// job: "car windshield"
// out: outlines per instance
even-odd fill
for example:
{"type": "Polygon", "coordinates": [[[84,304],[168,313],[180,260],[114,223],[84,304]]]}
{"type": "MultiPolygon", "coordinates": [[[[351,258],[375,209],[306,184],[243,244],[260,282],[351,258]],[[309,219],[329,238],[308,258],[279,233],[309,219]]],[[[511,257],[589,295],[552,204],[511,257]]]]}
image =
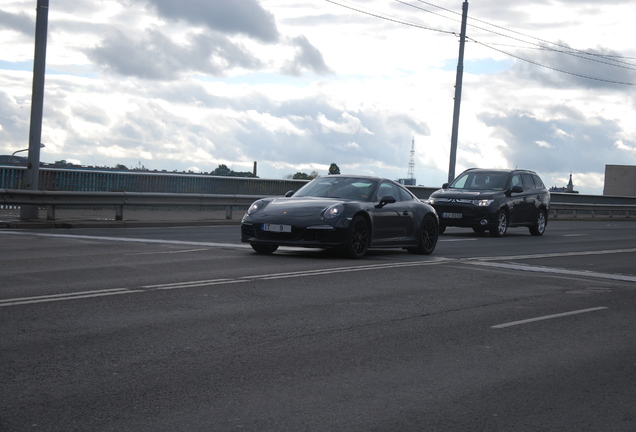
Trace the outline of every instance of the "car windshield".
{"type": "Polygon", "coordinates": [[[331,177],[327,176],[317,178],[308,183],[296,192],[293,197],[318,197],[337,198],[361,201],[369,201],[373,195],[377,186],[377,182],[373,180],[351,177],[331,177]]]}
{"type": "Polygon", "coordinates": [[[483,172],[485,171],[475,172],[472,171],[463,173],[454,180],[449,186],[450,188],[472,190],[505,190],[508,177],[508,173],[496,172],[483,172]]]}

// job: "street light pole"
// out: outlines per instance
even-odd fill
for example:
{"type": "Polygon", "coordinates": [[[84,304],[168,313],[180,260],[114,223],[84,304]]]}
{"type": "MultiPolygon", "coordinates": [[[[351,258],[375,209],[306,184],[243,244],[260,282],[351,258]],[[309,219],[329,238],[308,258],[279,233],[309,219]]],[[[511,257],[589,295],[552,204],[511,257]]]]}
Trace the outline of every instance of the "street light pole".
{"type": "MultiPolygon", "coordinates": [[[[31,190],[38,190],[39,184],[40,146],[41,142],[45,75],[48,20],[49,0],[37,0],[37,7],[35,35],[35,48],[33,72],[33,80],[30,127],[27,167],[25,177],[26,185],[26,189],[31,190]]],[[[38,207],[34,205],[22,205],[20,209],[20,218],[24,220],[29,219],[38,219],[38,207]]]]}
{"type": "Polygon", "coordinates": [[[464,50],[466,35],[466,25],[468,9],[468,1],[465,0],[462,6],[462,18],[459,54],[456,76],[453,120],[451,142],[450,160],[449,165],[448,181],[449,183],[454,179],[455,175],[456,156],[458,139],[459,119],[462,87],[463,75],[463,68],[464,50]]]}
{"type": "MultiPolygon", "coordinates": [[[[11,156],[10,157],[9,162],[10,166],[13,162],[14,155],[21,152],[29,151],[29,148],[25,148],[27,149],[16,150],[18,151],[13,152],[11,156]]],[[[42,143],[40,143],[40,148],[44,148],[46,146],[42,143]]]]}

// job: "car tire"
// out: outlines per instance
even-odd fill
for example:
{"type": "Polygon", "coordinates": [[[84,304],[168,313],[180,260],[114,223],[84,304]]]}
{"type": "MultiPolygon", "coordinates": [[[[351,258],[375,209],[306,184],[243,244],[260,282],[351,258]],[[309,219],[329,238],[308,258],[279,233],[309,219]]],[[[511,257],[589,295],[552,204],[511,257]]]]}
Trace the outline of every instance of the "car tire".
{"type": "Polygon", "coordinates": [[[266,255],[272,254],[274,252],[278,249],[278,245],[263,244],[259,244],[251,243],[251,247],[253,248],[256,253],[266,255]]]}
{"type": "Polygon", "coordinates": [[[359,215],[354,217],[350,224],[348,232],[347,241],[345,248],[345,253],[347,257],[355,259],[361,258],[366,254],[371,238],[371,231],[369,221],[363,216],[359,215]]]}
{"type": "Polygon", "coordinates": [[[407,251],[413,254],[430,255],[435,249],[439,234],[439,228],[438,223],[435,217],[429,214],[424,216],[419,231],[419,235],[418,246],[415,248],[408,248],[407,251]]]}
{"type": "Polygon", "coordinates": [[[503,210],[499,210],[495,217],[495,226],[489,230],[491,237],[502,237],[506,234],[508,226],[508,217],[507,213],[503,210]]]}
{"type": "Polygon", "coordinates": [[[541,236],[544,234],[547,222],[546,214],[545,210],[540,210],[536,220],[535,225],[529,227],[530,234],[534,236],[541,236]]]}

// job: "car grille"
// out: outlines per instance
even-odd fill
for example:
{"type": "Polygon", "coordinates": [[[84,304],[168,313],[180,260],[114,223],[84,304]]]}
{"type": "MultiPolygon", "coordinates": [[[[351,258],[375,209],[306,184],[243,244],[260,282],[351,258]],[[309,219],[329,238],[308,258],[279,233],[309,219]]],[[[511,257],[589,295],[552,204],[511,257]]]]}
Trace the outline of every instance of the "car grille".
{"type": "Polygon", "coordinates": [[[490,209],[486,207],[482,208],[476,206],[463,204],[455,205],[446,205],[442,204],[434,206],[440,218],[446,221],[452,220],[453,218],[448,219],[444,218],[444,213],[458,213],[462,214],[462,219],[456,219],[457,222],[466,222],[481,219],[490,215],[490,209]]]}
{"type": "Polygon", "coordinates": [[[333,235],[333,231],[319,230],[313,230],[309,229],[305,231],[304,240],[310,242],[325,242],[330,240],[333,235]]]}
{"type": "Polygon", "coordinates": [[[467,215],[472,213],[470,207],[462,206],[447,206],[441,205],[435,207],[437,212],[440,214],[444,212],[457,213],[462,213],[463,215],[467,215]]]}
{"type": "Polygon", "coordinates": [[[335,234],[334,230],[316,229],[309,229],[292,227],[292,231],[289,233],[262,231],[260,224],[243,224],[241,227],[241,234],[243,238],[254,238],[261,240],[287,242],[309,242],[314,243],[329,242],[333,241],[335,234]]]}
{"type": "Polygon", "coordinates": [[[292,228],[292,232],[288,233],[284,233],[263,231],[257,228],[257,238],[265,240],[280,241],[297,241],[297,231],[292,228]]]}
{"type": "Polygon", "coordinates": [[[242,224],[241,227],[241,234],[245,239],[245,237],[252,238],[256,237],[256,234],[254,226],[250,224],[242,224]]]}

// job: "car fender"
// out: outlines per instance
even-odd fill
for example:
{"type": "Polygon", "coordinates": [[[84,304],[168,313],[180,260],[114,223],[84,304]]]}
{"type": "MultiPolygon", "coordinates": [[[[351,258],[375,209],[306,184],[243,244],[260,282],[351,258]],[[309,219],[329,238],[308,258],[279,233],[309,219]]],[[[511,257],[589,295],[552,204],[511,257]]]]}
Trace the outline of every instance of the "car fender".
{"type": "Polygon", "coordinates": [[[508,218],[509,218],[514,207],[515,206],[513,202],[505,202],[507,203],[503,203],[497,210],[497,212],[493,213],[493,218],[496,213],[502,210],[507,213],[508,218]]]}

